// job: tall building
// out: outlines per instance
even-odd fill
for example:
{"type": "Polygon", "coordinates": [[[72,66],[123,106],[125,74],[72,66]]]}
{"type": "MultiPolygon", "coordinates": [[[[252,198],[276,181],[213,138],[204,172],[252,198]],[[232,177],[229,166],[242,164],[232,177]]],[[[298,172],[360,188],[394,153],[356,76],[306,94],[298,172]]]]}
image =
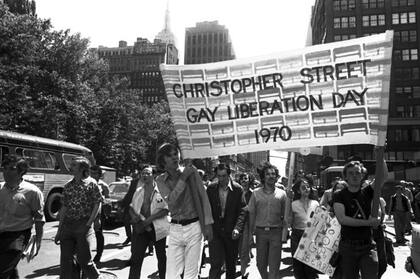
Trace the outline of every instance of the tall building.
{"type": "Polygon", "coordinates": [[[196,23],[195,27],[186,28],[185,39],[185,43],[184,64],[191,64],[208,63],[229,60],[235,59],[235,56],[231,40],[229,35],[229,31],[225,26],[218,24],[218,21],[207,22],[196,23]]]}
{"type": "Polygon", "coordinates": [[[149,105],[158,102],[166,98],[165,89],[159,67],[160,63],[173,64],[178,64],[178,51],[175,45],[175,38],[170,30],[169,23],[169,12],[167,8],[166,12],[164,29],[157,35],[153,43],[144,38],[138,38],[132,46],[128,46],[126,41],[120,41],[118,47],[106,47],[100,46],[97,50],[99,57],[106,59],[109,63],[109,71],[111,75],[126,76],[130,81],[131,88],[139,89],[143,97],[143,102],[149,105]]]}
{"type": "MultiPolygon", "coordinates": [[[[420,162],[420,70],[419,51],[420,45],[418,35],[420,28],[420,1],[409,0],[317,0],[313,7],[311,23],[312,31],[312,44],[319,44],[361,37],[383,32],[390,29],[394,29],[394,47],[391,76],[387,146],[385,155],[387,160],[396,161],[415,161],[420,162]]],[[[373,159],[373,147],[368,145],[347,145],[327,148],[329,155],[335,159],[343,160],[352,154],[366,160],[373,159]]]]}

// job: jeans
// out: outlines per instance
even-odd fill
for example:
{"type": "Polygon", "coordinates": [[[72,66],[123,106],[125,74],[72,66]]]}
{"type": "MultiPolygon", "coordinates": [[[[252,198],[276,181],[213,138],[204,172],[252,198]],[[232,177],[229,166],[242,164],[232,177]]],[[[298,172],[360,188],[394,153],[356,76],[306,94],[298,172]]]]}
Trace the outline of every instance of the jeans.
{"type": "Polygon", "coordinates": [[[408,221],[409,222],[408,216],[406,211],[396,211],[393,213],[395,232],[396,238],[396,242],[404,242],[405,239],[404,236],[407,226],[408,221]]]}
{"type": "Polygon", "coordinates": [[[129,275],[129,279],[136,279],[140,278],[142,265],[145,256],[146,250],[149,246],[149,243],[153,242],[156,249],[156,255],[158,262],[159,279],[165,279],[166,267],[166,238],[160,239],[159,241],[155,241],[155,233],[154,229],[151,231],[146,231],[142,233],[138,234],[133,232],[132,236],[131,251],[131,262],[129,275]]]}
{"type": "Polygon", "coordinates": [[[179,224],[171,224],[168,243],[167,256],[167,264],[166,279],[174,279],[172,278],[180,279],[183,273],[183,279],[196,279],[198,278],[201,262],[201,258],[203,242],[203,236],[199,221],[197,221],[190,224],[183,226],[179,224]]]}
{"type": "Polygon", "coordinates": [[[238,253],[238,240],[232,240],[231,234],[225,235],[220,235],[214,232],[213,239],[209,243],[210,262],[211,266],[209,275],[209,279],[220,279],[221,277],[223,264],[226,263],[226,279],[235,279],[236,269],[236,261],[238,253]]]}
{"type": "Polygon", "coordinates": [[[61,256],[60,258],[61,272],[60,279],[71,279],[74,265],[73,259],[73,255],[76,254],[78,262],[85,276],[90,279],[99,277],[99,272],[92,260],[91,255],[91,250],[90,250],[93,240],[94,231],[92,227],[86,227],[87,220],[78,220],[80,221],[65,222],[62,225],[62,229],[60,239],[61,256]]]}
{"type": "MultiPolygon", "coordinates": [[[[311,279],[318,278],[318,275],[316,270],[302,262],[294,258],[293,259],[293,269],[294,277],[297,279],[311,279]]],[[[304,230],[296,229],[292,229],[291,240],[291,246],[292,256],[293,256],[299,244],[299,242],[304,232],[304,230]]]]}
{"type": "Polygon", "coordinates": [[[362,279],[372,279],[377,278],[378,270],[378,262],[377,253],[373,244],[368,243],[369,241],[364,242],[352,241],[341,240],[339,246],[340,261],[339,263],[342,274],[342,279],[359,279],[359,271],[362,279]]]}
{"type": "Polygon", "coordinates": [[[18,272],[16,268],[21,258],[23,252],[25,248],[28,243],[31,233],[31,228],[23,231],[10,232],[6,232],[0,233],[0,279],[15,279],[19,278],[18,272]]]}
{"type": "Polygon", "coordinates": [[[271,228],[270,230],[266,230],[257,227],[256,232],[256,254],[257,267],[262,278],[263,279],[277,279],[279,276],[279,271],[281,258],[282,246],[282,227],[276,228],[271,228]],[[267,266],[270,269],[267,272],[267,266]]]}
{"type": "Polygon", "coordinates": [[[100,261],[101,257],[103,253],[104,247],[104,242],[103,225],[103,221],[104,221],[102,217],[103,216],[100,212],[94,223],[94,227],[96,240],[96,252],[95,261],[100,261]]]}
{"type": "Polygon", "coordinates": [[[250,236],[249,224],[247,221],[244,226],[244,229],[242,234],[239,240],[239,253],[241,268],[241,274],[242,276],[246,276],[249,274],[248,270],[250,263],[250,240],[249,242],[250,236]]]}

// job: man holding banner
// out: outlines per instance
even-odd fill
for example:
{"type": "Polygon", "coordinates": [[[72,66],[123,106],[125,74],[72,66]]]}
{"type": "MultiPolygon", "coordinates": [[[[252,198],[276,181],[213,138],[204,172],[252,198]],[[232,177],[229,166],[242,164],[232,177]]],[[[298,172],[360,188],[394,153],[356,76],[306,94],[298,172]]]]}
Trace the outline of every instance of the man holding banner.
{"type": "Polygon", "coordinates": [[[374,188],[375,182],[362,188],[362,180],[366,171],[362,163],[358,161],[351,161],[344,166],[343,175],[349,186],[333,194],[333,200],[334,211],[339,222],[342,226],[341,231],[341,237],[339,247],[339,256],[340,254],[339,264],[343,275],[343,279],[357,279],[361,273],[361,279],[377,278],[378,268],[378,260],[376,248],[372,241],[372,228],[378,227],[380,223],[380,218],[373,217],[371,207],[374,196],[374,188]]]}
{"type": "Polygon", "coordinates": [[[285,225],[284,214],[285,216],[286,196],[285,191],[275,186],[277,180],[279,176],[277,167],[265,161],[258,170],[263,186],[255,190],[252,194],[249,202],[250,230],[251,232],[250,237],[256,232],[257,266],[262,279],[277,279],[280,266],[282,247],[282,230],[285,225]],[[268,266],[269,271],[266,270],[268,266]]]}
{"type": "Polygon", "coordinates": [[[183,279],[195,279],[198,277],[201,264],[202,248],[204,235],[210,242],[212,237],[212,230],[211,225],[213,221],[210,204],[201,179],[196,168],[192,166],[187,166],[182,170],[180,166],[180,153],[176,146],[169,144],[163,144],[159,149],[157,153],[157,162],[159,167],[166,171],[156,178],[156,183],[161,194],[167,203],[171,214],[171,222],[168,245],[166,278],[170,279],[174,278],[179,279],[183,275],[183,279]]]}

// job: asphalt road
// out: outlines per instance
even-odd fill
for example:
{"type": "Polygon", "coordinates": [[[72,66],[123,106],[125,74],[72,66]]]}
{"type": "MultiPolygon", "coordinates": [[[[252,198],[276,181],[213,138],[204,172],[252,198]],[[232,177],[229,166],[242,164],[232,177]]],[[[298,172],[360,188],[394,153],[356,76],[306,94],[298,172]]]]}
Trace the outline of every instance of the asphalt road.
{"type": "MultiPolygon", "coordinates": [[[[54,238],[57,228],[57,222],[48,222],[44,228],[44,234],[42,246],[39,255],[32,261],[28,263],[24,260],[21,261],[18,268],[22,278],[58,278],[60,268],[59,264],[60,252],[59,246],[54,244],[54,238]]],[[[124,266],[126,262],[130,257],[130,246],[123,246],[122,243],[126,238],[125,232],[123,227],[119,226],[105,230],[105,249],[99,268],[105,272],[110,272],[118,276],[118,278],[128,278],[129,267],[124,266]]],[[[413,279],[418,277],[413,274],[407,273],[404,268],[405,260],[410,253],[409,246],[394,247],[396,259],[396,268],[388,267],[387,271],[382,278],[385,279],[413,279]]],[[[290,242],[284,246],[284,250],[280,273],[282,278],[294,278],[292,273],[290,249],[290,242]]],[[[145,257],[142,272],[142,278],[156,278],[157,272],[157,263],[155,255],[145,257]]],[[[254,257],[251,262],[250,279],[254,279],[260,278],[256,266],[254,257]]],[[[209,264],[207,263],[205,268],[202,269],[202,277],[207,277],[209,270],[209,264]]],[[[392,222],[387,222],[387,230],[393,232],[392,222]]],[[[320,275],[320,279],[329,278],[325,275],[320,275]]],[[[411,240],[411,236],[406,238],[411,240]]],[[[255,247],[253,251],[255,256],[255,247]]],[[[240,278],[239,272],[237,277],[240,278]]],[[[94,250],[93,255],[96,255],[94,250]]],[[[240,270],[238,265],[237,270],[240,270]]]]}

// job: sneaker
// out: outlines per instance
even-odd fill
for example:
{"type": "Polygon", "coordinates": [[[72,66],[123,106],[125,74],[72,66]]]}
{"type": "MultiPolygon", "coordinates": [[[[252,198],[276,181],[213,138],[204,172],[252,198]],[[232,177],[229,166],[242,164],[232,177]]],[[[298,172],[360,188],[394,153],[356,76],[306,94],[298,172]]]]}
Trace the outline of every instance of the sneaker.
{"type": "Polygon", "coordinates": [[[130,237],[129,239],[128,237],[122,244],[123,246],[124,244],[124,246],[129,244],[131,241],[130,237]]]}

